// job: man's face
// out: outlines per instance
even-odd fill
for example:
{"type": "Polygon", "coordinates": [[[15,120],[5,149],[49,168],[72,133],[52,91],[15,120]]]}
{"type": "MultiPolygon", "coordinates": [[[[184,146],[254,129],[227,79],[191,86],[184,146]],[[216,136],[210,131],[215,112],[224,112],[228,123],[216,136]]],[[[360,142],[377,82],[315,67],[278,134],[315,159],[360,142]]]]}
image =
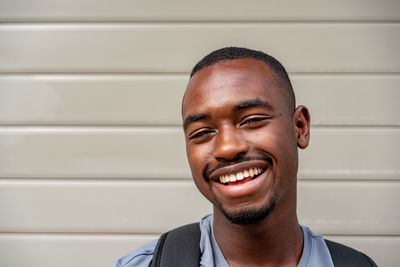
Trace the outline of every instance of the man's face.
{"type": "Polygon", "coordinates": [[[241,224],[259,221],[271,212],[275,205],[296,205],[295,201],[297,165],[297,147],[301,133],[301,127],[296,118],[305,112],[290,111],[285,97],[274,78],[274,74],[264,62],[252,59],[241,59],[216,63],[197,72],[189,82],[183,105],[183,116],[187,155],[195,183],[203,195],[214,204],[217,212],[221,212],[233,222],[241,224]]]}

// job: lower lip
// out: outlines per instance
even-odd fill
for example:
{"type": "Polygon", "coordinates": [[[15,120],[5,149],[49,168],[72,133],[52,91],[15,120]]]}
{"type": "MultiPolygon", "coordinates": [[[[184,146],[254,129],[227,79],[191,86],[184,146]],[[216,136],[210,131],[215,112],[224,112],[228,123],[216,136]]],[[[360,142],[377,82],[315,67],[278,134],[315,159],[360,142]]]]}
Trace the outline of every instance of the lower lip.
{"type": "Polygon", "coordinates": [[[256,192],[263,183],[265,179],[266,179],[269,172],[270,168],[267,168],[263,173],[254,179],[249,180],[244,182],[230,185],[224,185],[218,182],[214,183],[217,190],[221,192],[224,195],[231,198],[244,197],[242,196],[250,195],[256,192]]]}

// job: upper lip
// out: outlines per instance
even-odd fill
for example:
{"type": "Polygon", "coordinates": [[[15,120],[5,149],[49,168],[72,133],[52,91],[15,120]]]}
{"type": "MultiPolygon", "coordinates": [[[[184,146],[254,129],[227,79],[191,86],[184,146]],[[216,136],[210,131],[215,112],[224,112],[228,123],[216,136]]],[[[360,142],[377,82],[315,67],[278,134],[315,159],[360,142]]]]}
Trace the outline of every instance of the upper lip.
{"type": "Polygon", "coordinates": [[[221,167],[211,171],[209,175],[209,178],[214,181],[218,181],[220,176],[232,174],[235,174],[241,171],[243,171],[252,168],[260,168],[265,169],[270,167],[272,162],[268,161],[259,159],[254,159],[256,160],[250,160],[238,163],[235,163],[227,166],[221,167]]]}

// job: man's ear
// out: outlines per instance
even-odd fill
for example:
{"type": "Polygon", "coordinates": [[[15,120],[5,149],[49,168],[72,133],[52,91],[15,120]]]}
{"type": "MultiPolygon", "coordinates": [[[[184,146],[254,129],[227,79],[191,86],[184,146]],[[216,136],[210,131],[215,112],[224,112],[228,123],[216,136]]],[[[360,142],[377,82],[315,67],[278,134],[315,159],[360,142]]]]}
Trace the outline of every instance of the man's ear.
{"type": "Polygon", "coordinates": [[[297,146],[302,149],[306,148],[307,147],[309,143],[310,133],[310,115],[308,110],[306,106],[301,105],[296,108],[293,118],[294,122],[297,141],[297,146]]]}

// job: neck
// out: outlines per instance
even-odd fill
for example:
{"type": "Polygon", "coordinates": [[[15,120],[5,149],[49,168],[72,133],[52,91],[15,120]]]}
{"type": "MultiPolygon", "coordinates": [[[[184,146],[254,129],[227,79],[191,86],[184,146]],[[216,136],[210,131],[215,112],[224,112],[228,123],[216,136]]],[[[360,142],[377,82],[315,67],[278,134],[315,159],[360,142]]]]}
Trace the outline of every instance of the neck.
{"type": "Polygon", "coordinates": [[[292,205],[287,208],[282,208],[282,206],[277,206],[274,211],[261,221],[253,224],[245,225],[239,225],[233,224],[218,210],[214,207],[214,232],[215,238],[222,252],[230,266],[296,266],[300,260],[303,247],[303,234],[298,222],[296,212],[296,205],[292,205]]]}

